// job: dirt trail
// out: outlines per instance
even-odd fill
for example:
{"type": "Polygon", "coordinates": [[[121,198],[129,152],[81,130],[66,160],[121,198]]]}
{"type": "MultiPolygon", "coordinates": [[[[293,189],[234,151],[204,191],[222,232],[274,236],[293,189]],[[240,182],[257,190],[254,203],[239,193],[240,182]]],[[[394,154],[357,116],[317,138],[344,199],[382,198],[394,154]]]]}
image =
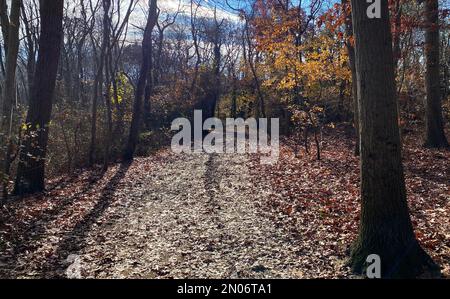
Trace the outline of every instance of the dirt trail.
{"type": "MultiPolygon", "coordinates": [[[[44,218],[27,225],[27,237],[19,242],[5,258],[0,273],[0,277],[51,278],[302,278],[308,276],[308,263],[304,258],[306,252],[314,252],[315,248],[304,248],[308,243],[296,234],[289,232],[283,224],[283,216],[267,208],[267,201],[272,192],[262,178],[250,180],[249,159],[246,155],[177,155],[167,154],[156,167],[150,158],[136,160],[133,164],[118,166],[110,171],[109,177],[97,182],[90,192],[80,191],[81,199],[76,196],[63,199],[65,205],[62,209],[59,202],[54,203],[56,209],[44,218]],[[59,224],[64,220],[70,225],[59,224]]],[[[319,269],[310,269],[314,274],[319,269]]]]}
{"type": "MultiPolygon", "coordinates": [[[[348,247],[356,231],[359,204],[357,198],[358,174],[348,170],[357,168],[357,162],[346,144],[337,144],[338,150],[329,151],[322,162],[305,159],[295,159],[285,147],[278,165],[274,167],[260,166],[258,156],[220,155],[175,155],[166,150],[146,158],[137,158],[134,163],[112,166],[106,174],[95,170],[81,171],[72,177],[66,177],[49,182],[50,190],[45,194],[12,201],[0,213],[0,278],[261,278],[356,278],[345,265],[348,247]]],[[[436,226],[437,219],[447,219],[448,199],[440,192],[449,188],[437,177],[428,175],[429,168],[438,174],[446,174],[446,160],[421,150],[407,153],[406,169],[420,165],[420,171],[407,172],[411,211],[424,245],[444,268],[443,273],[448,273],[448,247],[431,245],[444,243],[448,239],[446,225],[436,226]]]]}
{"type": "Polygon", "coordinates": [[[79,252],[74,252],[67,262],[71,264],[65,274],[69,276],[104,278],[108,277],[121,278],[269,278],[296,277],[299,248],[296,240],[274,225],[258,206],[266,195],[263,188],[256,188],[250,183],[246,156],[226,155],[185,155],[174,159],[157,172],[148,176],[142,186],[143,190],[134,190],[137,194],[129,194],[129,198],[135,198],[128,206],[120,211],[112,225],[100,226],[90,232],[86,237],[86,246],[79,252]]]}

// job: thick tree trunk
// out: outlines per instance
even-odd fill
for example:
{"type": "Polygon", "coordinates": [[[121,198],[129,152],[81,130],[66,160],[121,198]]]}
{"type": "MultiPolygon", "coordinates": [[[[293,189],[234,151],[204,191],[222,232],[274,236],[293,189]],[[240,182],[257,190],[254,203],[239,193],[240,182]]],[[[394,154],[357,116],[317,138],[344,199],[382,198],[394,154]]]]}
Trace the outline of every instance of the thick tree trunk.
{"type": "Polygon", "coordinates": [[[356,62],[360,113],[361,151],[361,202],[362,206],[359,236],[352,249],[351,260],[351,266],[356,273],[364,273],[366,266],[366,260],[369,255],[376,254],[380,256],[382,264],[382,277],[387,278],[394,278],[415,277],[421,274],[426,270],[439,270],[428,255],[423,251],[415,237],[409,213],[406,197],[406,190],[401,155],[401,144],[398,123],[398,110],[396,102],[396,93],[394,73],[394,63],[388,5],[388,0],[381,0],[382,14],[381,19],[369,19],[366,12],[369,4],[364,1],[352,0],[354,34],[356,39],[356,62]]]}
{"type": "Polygon", "coordinates": [[[6,53],[6,74],[3,92],[2,125],[3,132],[7,132],[9,131],[11,116],[11,112],[16,93],[16,78],[17,60],[19,48],[19,32],[20,18],[21,0],[12,0],[11,15],[8,25],[8,39],[4,47],[8,49],[6,53]]]}
{"type": "Polygon", "coordinates": [[[426,147],[437,148],[448,147],[449,145],[444,132],[444,125],[443,121],[440,85],[440,59],[439,26],[439,21],[438,0],[427,0],[425,3],[425,15],[426,21],[425,44],[426,68],[426,88],[427,92],[426,107],[426,138],[425,145],[426,147]]]}
{"type": "MultiPolygon", "coordinates": [[[[0,159],[1,163],[0,174],[0,182],[2,182],[4,186],[3,192],[6,197],[7,193],[6,182],[10,174],[9,173],[11,161],[12,148],[11,135],[14,114],[13,111],[13,106],[16,96],[16,79],[17,61],[19,49],[19,36],[20,14],[22,2],[21,0],[13,0],[11,4],[11,13],[7,25],[5,19],[2,23],[2,27],[7,26],[3,31],[7,31],[7,35],[8,39],[5,43],[5,48],[7,48],[6,57],[6,71],[4,85],[2,92],[2,109],[0,127],[0,149],[1,155],[0,159]]],[[[6,8],[6,4],[2,4],[2,8],[6,8]]]]}
{"type": "Polygon", "coordinates": [[[55,86],[63,34],[63,0],[40,0],[41,26],[41,30],[39,42],[39,52],[34,79],[27,118],[27,129],[24,136],[16,180],[15,191],[16,194],[26,194],[43,191],[45,187],[44,179],[49,128],[50,123],[55,86]]]}
{"type": "Polygon", "coordinates": [[[157,21],[157,0],[149,0],[149,14],[144,34],[144,38],[142,48],[142,55],[143,59],[141,67],[137,86],[136,88],[132,122],[131,124],[129,140],[125,151],[124,158],[126,160],[132,160],[137,146],[141,126],[144,95],[149,71],[151,65],[152,37],[152,33],[157,21]]]}

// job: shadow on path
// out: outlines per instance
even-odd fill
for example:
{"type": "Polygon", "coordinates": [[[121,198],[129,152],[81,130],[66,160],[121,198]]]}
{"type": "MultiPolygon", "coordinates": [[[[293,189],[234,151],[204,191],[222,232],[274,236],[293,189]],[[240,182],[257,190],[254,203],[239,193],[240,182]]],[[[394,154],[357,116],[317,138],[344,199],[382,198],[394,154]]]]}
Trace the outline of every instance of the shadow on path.
{"type": "Polygon", "coordinates": [[[213,154],[211,154],[206,164],[205,179],[205,189],[208,195],[209,200],[213,205],[216,201],[216,193],[220,192],[220,182],[221,178],[218,174],[218,168],[217,155],[213,154]]]}
{"type": "Polygon", "coordinates": [[[123,163],[120,167],[115,175],[109,182],[103,190],[99,200],[89,213],[80,221],[76,224],[72,231],[66,234],[59,244],[53,257],[46,262],[42,269],[43,271],[43,275],[47,278],[65,278],[64,273],[65,270],[62,264],[67,257],[71,254],[78,254],[85,246],[86,238],[94,223],[99,219],[115,200],[114,194],[121,181],[126,175],[132,163],[123,163]]]}
{"type": "MultiPolygon", "coordinates": [[[[41,215],[36,217],[30,222],[19,222],[16,230],[10,240],[12,249],[10,252],[11,256],[8,257],[6,267],[0,271],[0,277],[5,276],[9,277],[7,272],[16,266],[17,262],[21,255],[28,251],[30,252],[34,250],[34,244],[45,237],[46,228],[49,223],[57,219],[75,202],[94,188],[93,181],[98,181],[102,179],[105,173],[103,172],[93,171],[88,179],[87,184],[79,191],[71,196],[69,196],[58,202],[58,206],[50,210],[44,210],[41,215]]],[[[58,182],[51,190],[64,188],[76,181],[76,177],[74,175],[72,178],[64,182],[58,182]]]]}

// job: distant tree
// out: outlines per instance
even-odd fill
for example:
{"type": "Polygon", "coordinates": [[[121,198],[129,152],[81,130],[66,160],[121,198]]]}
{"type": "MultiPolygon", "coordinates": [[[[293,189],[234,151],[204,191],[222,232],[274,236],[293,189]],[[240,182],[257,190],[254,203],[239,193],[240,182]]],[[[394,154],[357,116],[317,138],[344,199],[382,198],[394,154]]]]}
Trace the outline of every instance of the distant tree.
{"type": "Polygon", "coordinates": [[[425,20],[426,24],[425,37],[426,74],[425,76],[427,97],[426,102],[426,137],[425,146],[433,148],[437,148],[448,147],[449,145],[444,132],[444,126],[442,110],[442,103],[440,83],[440,64],[439,9],[438,0],[426,0],[425,3],[425,20]]]}
{"type": "Polygon", "coordinates": [[[356,273],[363,273],[366,267],[366,259],[373,254],[377,254],[381,257],[382,265],[382,277],[387,278],[417,277],[428,270],[439,271],[437,266],[421,247],[416,239],[410,217],[406,197],[406,191],[401,152],[401,143],[398,122],[398,109],[396,101],[396,95],[392,38],[388,5],[388,0],[381,0],[381,9],[382,17],[378,19],[368,19],[367,11],[368,5],[366,1],[352,0],[354,34],[356,42],[356,63],[358,82],[361,134],[361,202],[362,206],[359,236],[352,249],[351,258],[351,266],[356,273]]]}
{"type": "MultiPolygon", "coordinates": [[[[96,160],[95,153],[97,146],[97,134],[98,108],[99,100],[105,92],[105,98],[109,98],[109,88],[104,89],[105,81],[108,81],[110,75],[108,66],[106,61],[109,53],[111,29],[112,26],[110,13],[111,15],[112,0],[101,0],[101,5],[98,5],[103,8],[102,27],[102,35],[99,53],[95,58],[96,62],[96,73],[94,81],[94,87],[91,117],[91,139],[89,153],[89,163],[92,167],[96,160]]],[[[111,121],[108,119],[107,135],[110,135],[111,127],[111,121]]],[[[90,31],[91,39],[95,40],[94,34],[92,28],[90,31]]],[[[109,119],[110,113],[110,107],[107,107],[107,114],[109,119]]],[[[108,147],[109,139],[105,146],[108,147]]],[[[91,11],[93,15],[97,11],[91,11]]],[[[107,165],[107,161],[105,158],[105,166],[107,165]]],[[[92,0],[90,6],[92,10],[92,0]]],[[[105,153],[109,150],[106,148],[105,153]]],[[[83,10],[85,10],[83,3],[83,10]]]]}
{"type": "Polygon", "coordinates": [[[348,52],[349,60],[349,66],[351,70],[352,78],[352,91],[354,122],[355,129],[357,137],[355,148],[355,156],[360,156],[359,127],[359,118],[358,95],[357,82],[355,49],[353,42],[353,29],[352,20],[351,9],[349,9],[349,0],[341,0],[342,7],[345,18],[345,28],[347,36],[346,47],[348,52]]]}
{"type": "Polygon", "coordinates": [[[138,82],[136,88],[133,112],[133,116],[130,131],[129,139],[125,150],[124,159],[127,160],[132,160],[136,149],[139,137],[143,112],[143,104],[145,92],[147,84],[149,70],[152,68],[152,33],[155,26],[156,26],[158,13],[157,12],[157,0],[149,0],[149,12],[147,22],[144,33],[144,38],[142,46],[142,62],[140,70],[138,82]]]}
{"type": "Polygon", "coordinates": [[[18,168],[15,189],[15,194],[26,194],[43,191],[45,187],[44,179],[48,139],[53,100],[56,82],[60,52],[63,36],[63,16],[64,0],[40,0],[40,16],[41,29],[39,41],[39,51],[27,118],[18,168]]]}
{"type": "Polygon", "coordinates": [[[220,100],[222,88],[221,78],[222,56],[222,51],[224,30],[222,27],[224,26],[225,20],[223,19],[219,21],[217,14],[217,8],[215,8],[214,13],[214,18],[210,26],[209,30],[209,35],[206,39],[212,44],[213,50],[213,67],[212,65],[214,80],[214,86],[212,92],[212,97],[208,102],[206,109],[204,109],[205,118],[210,118],[215,116],[215,112],[220,100]]]}

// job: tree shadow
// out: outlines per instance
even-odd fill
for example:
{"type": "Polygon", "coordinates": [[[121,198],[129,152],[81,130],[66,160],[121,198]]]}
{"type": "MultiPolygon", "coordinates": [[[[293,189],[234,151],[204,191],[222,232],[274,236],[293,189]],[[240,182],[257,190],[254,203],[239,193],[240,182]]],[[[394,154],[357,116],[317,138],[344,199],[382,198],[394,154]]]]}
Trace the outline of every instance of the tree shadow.
{"type": "Polygon", "coordinates": [[[83,219],[79,221],[71,231],[67,233],[59,243],[52,258],[48,259],[42,267],[42,275],[51,278],[65,278],[63,265],[61,263],[66,259],[69,254],[76,254],[82,250],[86,245],[86,237],[91,230],[94,223],[99,219],[115,200],[114,195],[118,186],[127,173],[133,162],[128,162],[122,164],[114,176],[102,190],[101,195],[96,204],[89,213],[85,215],[83,219]]]}
{"type": "Polygon", "coordinates": [[[220,188],[220,178],[217,177],[218,164],[216,161],[217,156],[213,154],[211,154],[206,164],[205,181],[204,180],[205,188],[205,189],[208,195],[208,197],[211,203],[215,203],[216,193],[217,192],[219,192],[220,188]]]}
{"type": "Polygon", "coordinates": [[[432,171],[423,167],[410,164],[405,166],[407,173],[412,176],[422,180],[424,181],[428,181],[444,185],[449,185],[449,176],[450,170],[444,170],[444,171],[443,175],[439,175],[432,171]]]}
{"type": "MultiPolygon", "coordinates": [[[[7,223],[11,222],[15,224],[13,235],[7,240],[11,245],[7,246],[11,249],[5,254],[9,255],[6,261],[10,267],[5,267],[0,275],[0,277],[8,274],[8,268],[14,268],[17,264],[17,262],[21,255],[28,251],[33,251],[34,244],[45,237],[45,232],[48,224],[55,220],[75,202],[94,188],[94,182],[100,181],[106,173],[98,171],[92,171],[89,177],[86,181],[86,184],[80,191],[57,202],[57,207],[53,209],[48,209],[44,210],[30,222],[15,222],[17,219],[10,219],[10,221],[6,218],[1,221],[7,223]]],[[[77,178],[75,176],[65,180],[57,181],[50,189],[51,192],[57,189],[63,189],[72,184],[75,183],[77,178]]],[[[27,199],[24,198],[18,198],[16,204],[27,199]]],[[[22,204],[26,204],[24,201],[22,204]]]]}

